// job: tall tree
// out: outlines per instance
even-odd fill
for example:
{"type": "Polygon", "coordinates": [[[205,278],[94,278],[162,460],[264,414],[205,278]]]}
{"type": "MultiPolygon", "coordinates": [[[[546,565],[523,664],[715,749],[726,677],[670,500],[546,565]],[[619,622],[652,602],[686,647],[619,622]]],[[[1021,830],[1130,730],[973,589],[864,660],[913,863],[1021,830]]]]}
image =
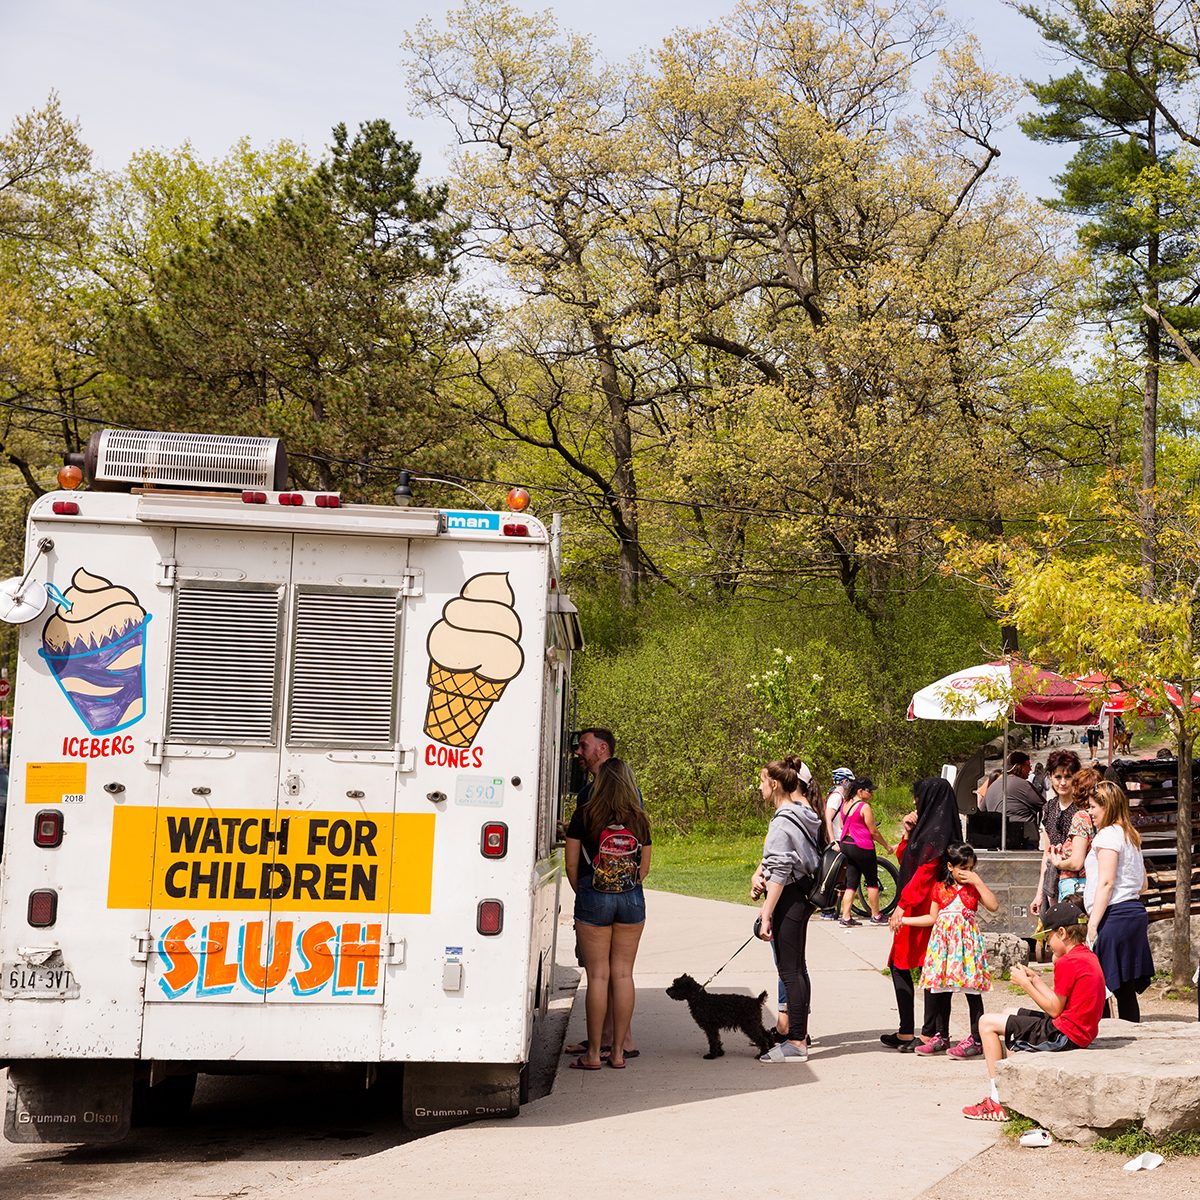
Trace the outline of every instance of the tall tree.
{"type": "Polygon", "coordinates": [[[629,77],[598,61],[587,39],[561,32],[550,12],[529,16],[509,6],[472,1],[447,16],[444,31],[424,20],[408,40],[411,82],[419,101],[451,122],[463,151],[457,159],[457,206],[468,223],[467,249],[476,259],[504,271],[503,282],[524,295],[532,323],[545,332],[529,375],[546,377],[549,402],[541,414],[524,411],[518,396],[504,403],[505,382],[488,378],[487,350],[478,362],[487,400],[477,414],[503,434],[541,446],[560,457],[596,497],[617,541],[620,590],[625,604],[635,604],[648,562],[641,546],[635,448],[638,425],[651,402],[635,350],[642,337],[635,320],[656,284],[653,264],[647,272],[631,226],[644,200],[634,135],[636,120],[629,77]],[[576,436],[558,420],[566,393],[552,380],[565,370],[578,378],[581,364],[591,378],[578,381],[601,398],[604,415],[603,456],[579,456],[576,436]]]}
{"type": "Polygon", "coordinates": [[[672,37],[647,65],[603,66],[585,41],[559,32],[552,20],[474,3],[449,16],[445,31],[423,24],[411,42],[414,87],[425,104],[452,120],[463,149],[456,164],[456,206],[473,225],[466,249],[522,299],[508,308],[502,336],[481,345],[477,358],[482,420],[559,456],[617,538],[622,594],[631,603],[644,577],[668,570],[681,545],[709,556],[705,573],[719,588],[813,573],[832,578],[863,608],[898,564],[933,553],[932,517],[963,505],[991,517],[1026,464],[990,446],[990,421],[1014,347],[1059,284],[1053,230],[987,179],[997,158],[994,131],[1013,99],[1010,87],[981,67],[973,45],[956,46],[943,18],[916,0],[887,5],[851,0],[746,0],[719,26],[672,37]],[[937,56],[936,80],[922,97],[915,96],[915,65],[937,56]],[[994,491],[984,502],[954,482],[973,475],[994,491]],[[662,503],[650,517],[639,501],[648,478],[662,503]]]}
{"type": "Polygon", "coordinates": [[[1197,143],[1200,128],[1196,106],[1199,64],[1177,40],[1190,28],[1193,47],[1200,7],[1194,0],[1055,0],[1044,5],[1020,3],[1015,6],[1035,23],[1046,41],[1075,66],[1065,75],[1027,86],[1042,110],[1022,120],[1024,132],[1037,140],[1078,145],[1078,150],[1056,182],[1060,192],[1050,205],[1085,219],[1078,228],[1082,245],[1102,264],[1103,278],[1098,300],[1104,313],[1121,317],[1136,329],[1143,363],[1141,462],[1142,561],[1146,596],[1153,595],[1157,545],[1155,506],[1159,389],[1164,350],[1161,322],[1143,311],[1164,312],[1184,329],[1200,326],[1200,284],[1192,230],[1171,218],[1174,203],[1169,183],[1180,171],[1179,147],[1197,143]]]}
{"type": "Polygon", "coordinates": [[[444,217],[445,190],[418,183],[419,156],[382,121],[370,121],[351,138],[343,125],[335,129],[331,157],[306,178],[286,188],[260,216],[220,221],[205,239],[179,253],[155,275],[149,303],[129,314],[108,344],[109,362],[125,378],[135,408],[172,428],[218,424],[230,431],[278,434],[288,439],[295,478],[304,486],[341,489],[356,497],[386,497],[397,468],[462,469],[461,427],[437,400],[433,382],[454,329],[446,323],[442,294],[457,231],[444,217]]]}
{"type": "Polygon", "coordinates": [[[78,125],[64,116],[58,98],[52,94],[44,106],[18,118],[0,140],[0,452],[17,470],[34,496],[49,484],[46,466],[66,449],[77,449],[79,409],[89,402],[99,372],[80,349],[97,317],[86,269],[92,239],[93,181],[90,172],[90,152],[83,142],[78,125]]]}

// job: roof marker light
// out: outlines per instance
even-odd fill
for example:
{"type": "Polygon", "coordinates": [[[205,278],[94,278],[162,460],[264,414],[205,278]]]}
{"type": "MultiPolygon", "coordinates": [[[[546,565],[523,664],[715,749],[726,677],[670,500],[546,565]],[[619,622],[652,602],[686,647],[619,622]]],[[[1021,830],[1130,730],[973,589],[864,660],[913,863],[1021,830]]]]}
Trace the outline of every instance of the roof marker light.
{"type": "Polygon", "coordinates": [[[265,504],[268,498],[264,492],[248,491],[242,491],[242,502],[248,504],[265,504]]]}
{"type": "Polygon", "coordinates": [[[79,506],[75,501],[54,501],[52,505],[52,510],[54,514],[61,515],[78,515],[80,511],[79,506]]]}
{"type": "Polygon", "coordinates": [[[304,497],[298,493],[280,493],[278,497],[278,504],[286,506],[301,506],[304,502],[304,497]]]}
{"type": "Polygon", "coordinates": [[[340,508],[341,504],[340,494],[320,494],[315,497],[315,506],[321,508],[340,508]]]}
{"type": "Polygon", "coordinates": [[[528,525],[521,523],[508,523],[503,525],[502,532],[504,536],[515,537],[528,537],[528,525]]]}

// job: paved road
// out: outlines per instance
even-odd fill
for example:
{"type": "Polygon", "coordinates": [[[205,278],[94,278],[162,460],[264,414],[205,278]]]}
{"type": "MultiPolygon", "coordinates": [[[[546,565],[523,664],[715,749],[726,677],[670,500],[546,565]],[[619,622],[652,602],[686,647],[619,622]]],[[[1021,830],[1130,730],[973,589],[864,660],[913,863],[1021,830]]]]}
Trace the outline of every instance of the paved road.
{"type": "MultiPolygon", "coordinates": [[[[0,1197],[106,1200],[301,1200],[467,1197],[477,1200],[548,1200],[583,1191],[686,1200],[733,1195],[822,1199],[914,1197],[996,1140],[997,1130],[962,1120],[958,1109],[983,1094],[983,1067],[944,1059],[929,1061],[880,1049],[877,1033],[894,1026],[891,987],[881,973],[889,938],[884,930],[812,923],[809,956],[814,986],[813,1032],[820,1042],[807,1066],[763,1066],[733,1034],[726,1038],[727,1057],[710,1063],[701,1057],[706,1045],[683,1005],[668,1000],[663,990],[683,969],[704,980],[748,934],[752,909],[654,892],[637,972],[639,990],[636,1028],[644,1053],[625,1070],[588,1073],[559,1070],[553,1092],[527,1105],[517,1121],[490,1122],[417,1138],[404,1135],[382,1098],[326,1080],[203,1079],[191,1123],[179,1130],[142,1130],[119,1147],[83,1149],[3,1146],[0,1150],[0,1197]]],[[[755,993],[775,987],[769,948],[753,941],[713,985],[755,993]]],[[[570,990],[563,990],[557,1019],[546,1023],[541,1053],[555,1053],[561,1044],[570,990]]],[[[563,984],[570,988],[570,931],[560,938],[563,984]]],[[[582,991],[571,1016],[570,1037],[582,1034],[582,991]]]]}

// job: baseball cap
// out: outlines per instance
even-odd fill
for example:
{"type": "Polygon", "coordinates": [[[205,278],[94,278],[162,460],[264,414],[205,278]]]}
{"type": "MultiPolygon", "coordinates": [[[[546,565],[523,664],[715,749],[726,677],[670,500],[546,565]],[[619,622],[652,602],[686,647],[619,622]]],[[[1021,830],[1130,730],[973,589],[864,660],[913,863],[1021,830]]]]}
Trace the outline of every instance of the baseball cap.
{"type": "Polygon", "coordinates": [[[847,782],[855,778],[854,773],[851,769],[844,767],[837,767],[832,772],[832,779],[837,783],[847,782]]]}
{"type": "Polygon", "coordinates": [[[1055,929],[1087,923],[1087,916],[1078,905],[1070,902],[1061,902],[1045,908],[1040,918],[1040,928],[1032,935],[1039,940],[1046,938],[1055,929]]]}
{"type": "Polygon", "coordinates": [[[807,786],[812,782],[812,771],[805,762],[801,762],[797,772],[801,781],[807,786]]]}

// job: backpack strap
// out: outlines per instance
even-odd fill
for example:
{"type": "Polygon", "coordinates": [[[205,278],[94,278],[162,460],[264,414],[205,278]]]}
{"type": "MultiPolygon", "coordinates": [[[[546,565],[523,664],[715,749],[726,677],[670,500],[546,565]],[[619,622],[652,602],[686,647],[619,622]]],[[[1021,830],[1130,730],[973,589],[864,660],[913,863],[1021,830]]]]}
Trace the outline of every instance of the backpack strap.
{"type": "Polygon", "coordinates": [[[847,821],[866,804],[866,801],[859,801],[857,805],[851,809],[849,816],[845,815],[844,806],[845,801],[843,797],[843,802],[839,809],[839,815],[842,820],[842,829],[840,839],[845,837],[847,821]]]}
{"type": "Polygon", "coordinates": [[[821,854],[821,849],[817,842],[799,817],[790,812],[781,811],[776,813],[772,819],[776,819],[781,817],[787,820],[798,829],[813,848],[817,855],[819,862],[821,854]]]}

